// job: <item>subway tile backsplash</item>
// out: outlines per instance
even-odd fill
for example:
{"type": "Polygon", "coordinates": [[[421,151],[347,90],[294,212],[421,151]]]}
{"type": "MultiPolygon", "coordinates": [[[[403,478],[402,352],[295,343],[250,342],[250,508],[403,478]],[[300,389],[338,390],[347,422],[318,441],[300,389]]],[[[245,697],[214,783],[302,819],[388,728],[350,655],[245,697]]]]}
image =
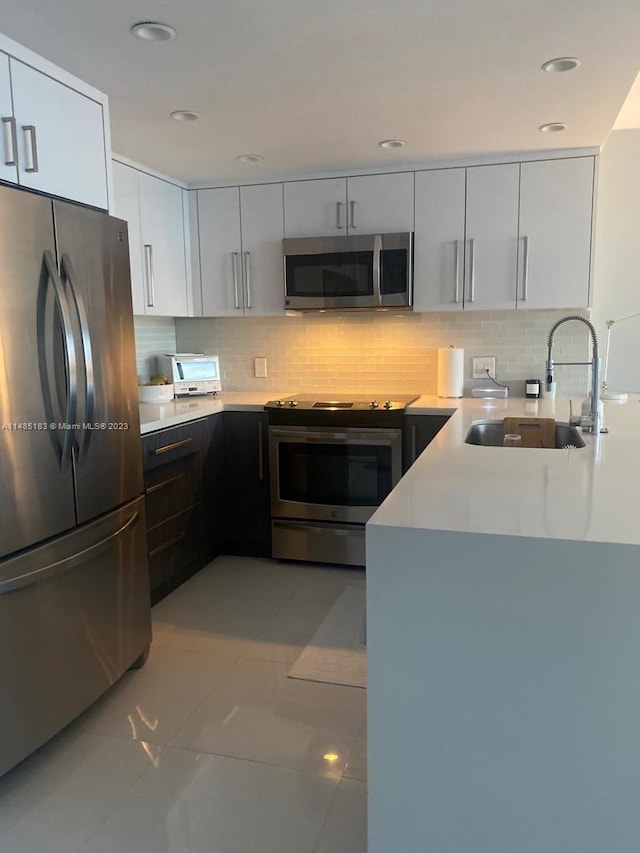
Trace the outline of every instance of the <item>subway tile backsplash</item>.
{"type": "Polygon", "coordinates": [[[148,380],[151,374],[157,371],[156,359],[159,354],[176,351],[176,331],[174,318],[134,316],[134,323],[136,350],[137,373],[140,381],[144,382],[148,380]]]}
{"type": "MultiPolygon", "coordinates": [[[[178,351],[202,351],[220,356],[223,390],[240,391],[263,389],[284,392],[333,392],[381,395],[396,393],[437,393],[437,348],[452,345],[465,349],[465,391],[488,382],[472,379],[472,356],[497,356],[497,380],[509,384],[512,396],[522,396],[526,378],[544,378],[548,332],[553,323],[568,311],[514,311],[413,314],[409,313],[307,314],[292,317],[200,318],[180,318],[175,320],[178,351]],[[267,357],[268,378],[255,379],[253,358],[257,356],[267,357]]],[[[554,356],[557,361],[586,361],[590,352],[587,331],[580,323],[569,323],[555,335],[554,356]]],[[[559,396],[584,395],[588,387],[587,367],[558,367],[556,374],[559,396]]]]}

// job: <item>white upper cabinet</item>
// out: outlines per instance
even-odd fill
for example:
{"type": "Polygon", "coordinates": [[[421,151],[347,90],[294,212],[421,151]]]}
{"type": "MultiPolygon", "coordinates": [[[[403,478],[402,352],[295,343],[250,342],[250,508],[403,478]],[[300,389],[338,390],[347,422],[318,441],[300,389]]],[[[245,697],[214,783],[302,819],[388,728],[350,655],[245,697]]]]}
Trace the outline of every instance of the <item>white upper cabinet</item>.
{"type": "Polygon", "coordinates": [[[415,178],[415,231],[414,254],[414,310],[419,312],[432,311],[459,310],[463,305],[466,170],[462,168],[447,169],[417,172],[415,178]]]}
{"type": "Polygon", "coordinates": [[[202,298],[203,316],[243,316],[241,255],[242,249],[240,226],[240,196],[238,186],[197,191],[202,298]]]}
{"type": "Polygon", "coordinates": [[[284,315],[284,270],[282,246],[283,233],[283,184],[268,184],[240,187],[241,227],[243,262],[244,305],[245,315],[284,315]]]}
{"type": "Polygon", "coordinates": [[[516,285],[518,249],[519,164],[514,164],[472,167],[467,169],[466,228],[464,306],[471,309],[514,309],[516,305],[516,285]]]}
{"type": "Polygon", "coordinates": [[[13,114],[9,67],[9,58],[6,54],[0,53],[0,119],[2,123],[2,132],[0,156],[0,180],[17,183],[17,128],[13,114]]]}
{"type": "Polygon", "coordinates": [[[414,174],[409,172],[341,178],[288,182],[284,184],[284,219],[285,237],[321,237],[414,231],[414,174]]]}
{"type": "Polygon", "coordinates": [[[318,237],[347,235],[347,184],[345,178],[328,179],[288,182],[284,184],[284,236],[288,238],[295,237],[318,237]]]}
{"type": "Polygon", "coordinates": [[[153,316],[189,316],[189,307],[183,201],[183,190],[178,186],[140,171],[139,176],[140,206],[140,226],[143,256],[143,267],[145,302],[145,314],[153,316]]]}
{"type": "Polygon", "coordinates": [[[407,172],[353,177],[347,178],[347,229],[349,234],[365,234],[409,232],[414,230],[414,172],[407,172]]]}
{"type": "Polygon", "coordinates": [[[14,112],[18,142],[18,159],[19,183],[23,186],[102,208],[108,208],[107,170],[107,154],[105,147],[103,108],[101,104],[12,57],[10,62],[14,112]]]}
{"type": "Polygon", "coordinates": [[[521,269],[518,291],[518,306],[524,308],[568,308],[589,306],[589,294],[593,195],[595,162],[594,157],[578,158],[521,163],[520,216],[521,269]]]}
{"type": "Polygon", "coordinates": [[[113,161],[113,178],[114,194],[112,208],[113,215],[127,221],[128,225],[128,232],[133,309],[134,314],[141,315],[145,313],[146,300],[143,266],[143,254],[141,233],[140,206],[139,171],[117,161],[113,161]]]}
{"type": "Polygon", "coordinates": [[[284,313],[283,257],[282,252],[283,226],[283,184],[260,185],[202,190],[198,190],[198,216],[203,316],[280,315],[284,313]]]}

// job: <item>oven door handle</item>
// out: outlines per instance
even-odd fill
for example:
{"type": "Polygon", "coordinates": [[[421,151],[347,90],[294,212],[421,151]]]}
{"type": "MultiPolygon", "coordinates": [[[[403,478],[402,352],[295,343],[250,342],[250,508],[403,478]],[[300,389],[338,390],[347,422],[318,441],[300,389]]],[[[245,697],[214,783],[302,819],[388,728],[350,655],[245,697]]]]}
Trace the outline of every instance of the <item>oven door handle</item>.
{"type": "Polygon", "coordinates": [[[310,443],[348,443],[390,445],[401,436],[401,429],[390,429],[363,431],[357,430],[348,432],[344,431],[340,432],[335,431],[323,433],[311,431],[307,429],[279,429],[270,427],[270,436],[280,440],[310,443]]]}

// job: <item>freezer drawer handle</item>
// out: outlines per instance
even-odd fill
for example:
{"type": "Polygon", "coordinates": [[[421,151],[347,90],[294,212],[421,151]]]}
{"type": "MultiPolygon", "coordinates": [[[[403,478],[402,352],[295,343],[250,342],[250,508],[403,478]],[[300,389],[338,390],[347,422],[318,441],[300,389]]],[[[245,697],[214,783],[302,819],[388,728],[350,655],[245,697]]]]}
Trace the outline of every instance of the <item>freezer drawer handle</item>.
{"type": "Polygon", "coordinates": [[[172,547],[180,541],[185,538],[186,532],[183,531],[179,533],[166,542],[149,552],[149,558],[153,558],[172,547]]]}
{"type": "Polygon", "coordinates": [[[70,316],[69,307],[64,287],[59,277],[53,256],[50,251],[44,251],[44,262],[48,276],[48,280],[52,282],[56,300],[62,321],[65,353],[65,375],[67,391],[65,422],[69,427],[64,430],[64,437],[60,454],[60,462],[61,470],[65,470],[70,461],[73,436],[71,426],[77,403],[77,363],[75,343],[70,316]]]}
{"type": "Polygon", "coordinates": [[[194,440],[190,437],[184,439],[165,446],[159,447],[153,451],[154,455],[160,455],[180,448],[188,445],[194,440]]]}
{"type": "Polygon", "coordinates": [[[172,477],[166,479],[158,483],[148,487],[145,491],[147,495],[150,495],[166,488],[183,479],[184,475],[180,473],[172,477]]]}
{"type": "MultiPolygon", "coordinates": [[[[85,409],[83,422],[89,424],[93,422],[96,396],[92,347],[87,314],[83,299],[76,285],[77,277],[72,263],[68,254],[63,254],[61,260],[61,272],[66,278],[79,322],[83,354],[85,379],[85,409]]],[[[80,432],[82,437],[78,447],[80,461],[86,455],[91,434],[91,429],[84,429],[80,432]]]]}
{"type": "Polygon", "coordinates": [[[114,532],[92,545],[70,556],[28,573],[16,576],[0,582],[0,595],[40,582],[65,571],[72,569],[86,562],[87,558],[92,557],[104,550],[115,540],[139,520],[139,514],[137,511],[114,532]]]}

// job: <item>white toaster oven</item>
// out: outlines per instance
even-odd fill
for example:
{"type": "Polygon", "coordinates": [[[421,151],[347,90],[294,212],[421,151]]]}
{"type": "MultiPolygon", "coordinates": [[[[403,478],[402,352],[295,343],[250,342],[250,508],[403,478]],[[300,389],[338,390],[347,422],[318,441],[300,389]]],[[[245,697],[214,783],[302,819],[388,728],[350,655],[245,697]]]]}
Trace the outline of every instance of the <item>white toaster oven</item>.
{"type": "Polygon", "coordinates": [[[214,394],[221,391],[219,360],[218,356],[206,355],[202,353],[179,353],[175,354],[166,354],[158,357],[158,365],[159,371],[165,374],[174,385],[175,397],[195,395],[214,394]]]}

